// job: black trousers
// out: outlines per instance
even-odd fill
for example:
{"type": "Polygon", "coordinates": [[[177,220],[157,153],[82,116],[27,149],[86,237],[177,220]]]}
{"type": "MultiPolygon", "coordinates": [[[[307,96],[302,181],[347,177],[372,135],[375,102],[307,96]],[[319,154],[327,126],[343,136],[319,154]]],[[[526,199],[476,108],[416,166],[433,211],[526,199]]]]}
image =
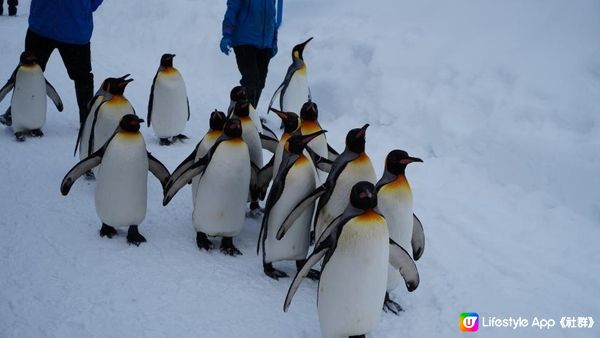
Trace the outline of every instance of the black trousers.
{"type": "Polygon", "coordinates": [[[265,85],[269,62],[272,56],[272,48],[262,49],[249,45],[242,45],[234,47],[238,68],[242,76],[240,84],[246,88],[249,100],[252,105],[256,107],[259,101],[261,93],[265,85]]]}
{"type": "Polygon", "coordinates": [[[39,35],[29,29],[26,34],[25,45],[25,50],[32,52],[37,58],[42,70],[45,70],[49,58],[54,49],[58,49],[60,55],[67,70],[70,79],[74,81],[76,95],[79,112],[80,123],[84,123],[87,116],[87,105],[93,96],[93,77],[91,65],[91,55],[89,43],[83,45],[62,43],[39,35]]]}

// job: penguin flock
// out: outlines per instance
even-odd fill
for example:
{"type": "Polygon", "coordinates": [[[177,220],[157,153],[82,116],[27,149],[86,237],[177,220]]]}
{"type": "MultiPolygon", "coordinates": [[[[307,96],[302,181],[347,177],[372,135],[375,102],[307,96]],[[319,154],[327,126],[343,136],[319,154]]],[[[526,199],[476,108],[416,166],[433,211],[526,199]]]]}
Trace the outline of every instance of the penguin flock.
{"type": "MultiPolygon", "coordinates": [[[[273,265],[282,261],[294,261],[297,269],[284,302],[284,311],[288,310],[295,292],[306,277],[318,281],[317,308],[322,335],[326,337],[364,336],[375,328],[384,309],[398,315],[403,308],[389,296],[403,281],[408,291],[414,291],[419,286],[419,274],[415,262],[421,258],[425,245],[423,225],[413,212],[413,197],[404,169],[410,164],[424,161],[396,148],[388,153],[382,177],[377,179],[373,165],[365,150],[368,124],[347,131],[344,151],[339,153],[327,143],[326,132],[318,122],[318,107],[311,97],[303,52],[311,38],[293,48],[292,61],[283,81],[272,97],[268,109],[280,118],[283,131],[279,136],[265,124],[249,101],[244,87],[234,87],[230,93],[230,104],[226,112],[215,110],[209,116],[209,129],[191,153],[171,172],[148,151],[139,127],[144,122],[123,94],[131,75],[105,79],[88,106],[89,112],[78,133],[75,150],[81,160],[68,171],[60,185],[61,194],[66,196],[79,177],[96,180],[95,207],[101,221],[100,236],[111,238],[119,234],[116,228],[127,228],[127,242],[138,246],[147,240],[138,229],[146,216],[148,171],[159,180],[163,188],[163,206],[167,205],[177,193],[189,184],[192,190],[193,221],[198,249],[210,251],[216,238],[221,238],[220,251],[229,256],[243,255],[233,242],[242,229],[246,218],[263,216],[257,239],[257,254],[261,255],[264,275],[276,280],[289,276],[273,265]],[[263,160],[263,149],[273,154],[266,164],[263,160]]],[[[0,92],[0,101],[13,89],[11,102],[12,126],[17,141],[24,141],[26,136],[41,136],[46,114],[46,96],[50,97],[60,112],[63,105],[55,89],[46,80],[33,54],[24,51],[18,66],[0,92]]],[[[173,66],[174,54],[163,54],[151,87],[146,121],[164,146],[189,138],[182,133],[191,114],[183,76],[173,66]]]]}

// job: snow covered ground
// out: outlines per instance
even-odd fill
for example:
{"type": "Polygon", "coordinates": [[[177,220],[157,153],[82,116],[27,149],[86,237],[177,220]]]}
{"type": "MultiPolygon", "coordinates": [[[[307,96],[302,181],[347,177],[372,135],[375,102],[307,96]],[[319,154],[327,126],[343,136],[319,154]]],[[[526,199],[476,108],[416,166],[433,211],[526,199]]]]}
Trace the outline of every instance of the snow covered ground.
{"type": "MultiPolygon", "coordinates": [[[[563,316],[591,316],[600,323],[600,174],[600,3],[596,0],[415,1],[287,0],[280,35],[279,53],[273,61],[259,110],[264,113],[268,100],[286,72],[291,46],[314,35],[305,52],[313,98],[319,105],[322,123],[333,146],[341,150],[346,130],[369,123],[367,149],[380,175],[387,152],[398,147],[426,161],[411,166],[407,174],[413,188],[416,212],[425,225],[427,247],[419,263],[421,286],[412,294],[400,289],[392,294],[406,310],[398,317],[386,313],[371,337],[459,337],[458,317],[461,312],[478,312],[481,316],[559,319],[563,316]]],[[[60,195],[59,182],[76,161],[72,154],[78,127],[74,90],[57,52],[53,53],[45,75],[62,96],[66,109],[60,113],[50,106],[44,137],[17,144],[10,129],[0,126],[0,337],[318,337],[320,333],[316,310],[316,284],[307,280],[299,290],[288,313],[281,311],[290,280],[273,281],[262,274],[260,259],[254,253],[260,220],[249,219],[236,243],[244,255],[236,258],[197,250],[191,218],[191,193],[186,187],[166,208],[161,205],[161,185],[150,177],[148,214],[140,229],[149,241],[137,248],[126,245],[124,234],[112,240],[98,238],[100,224],[94,209],[94,183],[78,180],[67,198],[60,195]]],[[[218,48],[225,1],[159,0],[106,1],[96,12],[92,51],[96,85],[105,77],[131,73],[135,81],[128,86],[126,95],[144,118],[150,86],[162,52],[176,53],[175,64],[186,80],[193,115],[185,133],[193,138],[185,144],[162,148],[150,129],[142,129],[150,151],[172,171],[206,131],[208,114],[215,108],[226,109],[229,90],[239,79],[233,56],[225,57],[218,48]]],[[[23,47],[29,3],[24,0],[16,18],[0,17],[0,81],[8,79],[23,47]]],[[[593,329],[479,328],[480,337],[599,337],[599,323],[593,329]]],[[[289,274],[295,272],[293,264],[282,265],[289,274]]],[[[279,125],[273,114],[267,116],[272,126],[279,125]]],[[[2,113],[8,105],[8,97],[0,105],[2,113]]]]}

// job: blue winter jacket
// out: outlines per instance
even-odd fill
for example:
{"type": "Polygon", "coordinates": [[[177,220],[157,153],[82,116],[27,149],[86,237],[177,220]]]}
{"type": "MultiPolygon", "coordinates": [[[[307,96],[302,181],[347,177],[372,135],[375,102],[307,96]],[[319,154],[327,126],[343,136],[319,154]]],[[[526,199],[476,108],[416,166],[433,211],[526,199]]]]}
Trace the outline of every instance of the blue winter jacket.
{"type": "MultiPolygon", "coordinates": [[[[252,45],[258,48],[272,48],[276,45],[278,24],[276,21],[276,11],[275,0],[227,0],[227,7],[222,26],[223,37],[231,39],[233,46],[242,45],[252,45]]],[[[281,20],[281,0],[279,0],[278,19],[281,20]]]]}
{"type": "Polygon", "coordinates": [[[31,3],[29,19],[29,29],[41,36],[65,43],[76,44],[86,44],[90,42],[93,29],[93,19],[92,14],[101,4],[104,0],[32,0],[31,3]]]}

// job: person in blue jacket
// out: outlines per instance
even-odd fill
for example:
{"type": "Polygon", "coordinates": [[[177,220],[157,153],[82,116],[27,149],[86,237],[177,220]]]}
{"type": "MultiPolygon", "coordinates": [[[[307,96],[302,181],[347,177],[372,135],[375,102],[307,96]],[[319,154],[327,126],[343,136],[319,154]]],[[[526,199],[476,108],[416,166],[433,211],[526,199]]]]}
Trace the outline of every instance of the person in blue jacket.
{"type": "MultiPolygon", "coordinates": [[[[14,16],[17,14],[17,10],[18,0],[9,0],[7,1],[8,9],[8,15],[10,16],[14,16]]],[[[0,15],[3,15],[3,8],[4,0],[0,0],[0,15]]]]}
{"type": "MultiPolygon", "coordinates": [[[[30,8],[29,25],[25,40],[25,50],[34,53],[43,71],[52,52],[57,48],[69,76],[74,82],[79,114],[80,123],[84,122],[87,115],[87,103],[93,98],[93,77],[91,63],[90,41],[93,29],[93,12],[102,4],[103,0],[32,0],[30,8]]],[[[0,118],[0,122],[10,125],[12,120],[9,111],[0,118]]]]}
{"type": "Polygon", "coordinates": [[[277,0],[277,7],[274,0],[227,0],[227,8],[222,25],[222,38],[220,44],[220,50],[228,56],[232,46],[235,53],[237,65],[242,77],[239,83],[245,87],[250,103],[256,107],[265,84],[270,59],[277,54],[277,34],[282,16],[282,0],[277,0]]]}

